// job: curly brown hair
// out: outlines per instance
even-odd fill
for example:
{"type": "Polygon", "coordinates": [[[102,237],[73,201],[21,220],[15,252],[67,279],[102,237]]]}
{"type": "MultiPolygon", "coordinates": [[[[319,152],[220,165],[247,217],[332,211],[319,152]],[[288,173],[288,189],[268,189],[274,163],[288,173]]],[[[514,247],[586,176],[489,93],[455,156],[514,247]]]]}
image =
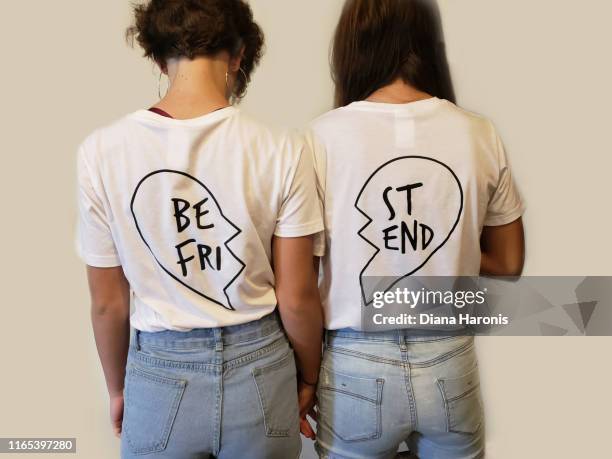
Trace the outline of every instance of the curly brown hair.
{"type": "Polygon", "coordinates": [[[190,59],[200,56],[212,56],[224,51],[228,52],[232,57],[236,57],[244,46],[241,64],[242,72],[238,72],[233,96],[238,99],[242,98],[250,81],[252,72],[258,64],[263,54],[264,35],[258,24],[254,21],[251,7],[243,0],[151,0],[134,6],[135,23],[126,31],[126,37],[131,40],[135,38],[144,51],[145,57],[151,58],[161,66],[165,66],[168,59],[176,57],[186,57],[190,59]]]}

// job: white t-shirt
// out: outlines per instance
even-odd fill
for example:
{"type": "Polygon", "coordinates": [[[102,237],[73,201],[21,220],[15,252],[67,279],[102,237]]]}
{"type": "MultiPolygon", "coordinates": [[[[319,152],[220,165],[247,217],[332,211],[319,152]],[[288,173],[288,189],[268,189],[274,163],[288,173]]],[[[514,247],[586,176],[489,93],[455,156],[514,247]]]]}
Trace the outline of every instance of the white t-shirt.
{"type": "Polygon", "coordinates": [[[132,326],[142,331],[183,330],[234,325],[256,320],[272,312],[276,308],[275,279],[271,262],[271,244],[273,237],[299,237],[322,232],[323,226],[311,153],[301,137],[273,132],[231,106],[192,120],[174,120],[143,109],[95,132],[81,145],[78,156],[79,214],[77,249],[84,262],[93,267],[122,267],[133,291],[135,311],[131,317],[132,326]]]}
{"type": "Polygon", "coordinates": [[[479,241],[483,226],[508,225],[523,214],[523,204],[514,183],[502,144],[492,124],[483,117],[464,111],[448,101],[434,98],[407,104],[384,104],[361,101],[325,114],[313,123],[312,130],[319,191],[324,197],[327,252],[322,261],[321,295],[325,311],[326,329],[361,328],[361,306],[372,302],[363,286],[364,279],[401,278],[408,276],[475,276],[479,274],[481,254],[479,241]]]}

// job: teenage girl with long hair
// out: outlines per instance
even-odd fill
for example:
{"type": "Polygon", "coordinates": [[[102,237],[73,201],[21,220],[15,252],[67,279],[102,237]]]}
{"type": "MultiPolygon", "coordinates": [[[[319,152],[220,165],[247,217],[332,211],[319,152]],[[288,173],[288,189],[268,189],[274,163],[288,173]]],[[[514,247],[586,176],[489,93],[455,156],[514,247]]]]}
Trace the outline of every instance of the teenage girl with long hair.
{"type": "Polygon", "coordinates": [[[313,125],[320,193],[324,195],[327,253],[322,259],[321,292],[327,332],[318,389],[318,417],[317,450],[322,458],[393,458],[403,441],[422,459],[463,459],[484,457],[484,422],[473,336],[462,333],[425,334],[405,329],[375,332],[364,332],[361,313],[363,307],[372,307],[371,293],[364,287],[368,280],[394,280],[415,276],[439,276],[518,275],[522,270],[524,249],[521,200],[515,186],[502,143],[490,121],[456,106],[445,61],[437,12],[433,2],[418,0],[347,0],[334,36],[332,63],[338,108],[318,118],[313,125]]]}

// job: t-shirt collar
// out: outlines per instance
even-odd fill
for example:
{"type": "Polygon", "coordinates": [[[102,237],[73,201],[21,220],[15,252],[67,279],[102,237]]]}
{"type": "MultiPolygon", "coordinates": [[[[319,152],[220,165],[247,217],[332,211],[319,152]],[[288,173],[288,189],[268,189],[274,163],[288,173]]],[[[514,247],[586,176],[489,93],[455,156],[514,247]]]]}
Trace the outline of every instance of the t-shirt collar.
{"type": "Polygon", "coordinates": [[[369,111],[398,112],[401,112],[409,114],[418,114],[427,112],[437,107],[443,100],[436,97],[426,99],[402,104],[372,102],[366,100],[354,102],[344,108],[351,109],[369,111]]]}
{"type": "Polygon", "coordinates": [[[165,117],[151,111],[143,109],[135,112],[130,116],[137,119],[151,124],[155,124],[161,126],[168,126],[199,127],[219,121],[228,117],[236,113],[239,110],[233,106],[229,106],[224,108],[211,112],[195,118],[187,119],[177,119],[165,117]]]}

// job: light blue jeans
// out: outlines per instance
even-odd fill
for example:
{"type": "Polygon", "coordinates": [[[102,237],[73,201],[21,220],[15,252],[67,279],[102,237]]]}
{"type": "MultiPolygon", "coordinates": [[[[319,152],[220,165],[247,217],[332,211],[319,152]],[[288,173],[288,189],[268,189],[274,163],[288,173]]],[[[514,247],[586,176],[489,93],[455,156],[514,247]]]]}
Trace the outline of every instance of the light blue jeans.
{"type": "Polygon", "coordinates": [[[318,406],[319,412],[316,448],[322,459],[373,459],[394,458],[403,441],[421,459],[475,459],[484,457],[484,425],[477,364],[473,336],[418,336],[405,331],[366,333],[349,330],[328,331],[318,390],[318,406]]]}
{"type": "Polygon", "coordinates": [[[256,459],[296,459],[301,449],[297,395],[296,370],[293,353],[275,313],[258,321],[242,325],[215,329],[197,329],[190,332],[165,331],[154,333],[135,332],[129,353],[124,394],[125,402],[121,448],[121,458],[148,458],[195,459],[215,457],[221,459],[251,458],[256,459]]]}

